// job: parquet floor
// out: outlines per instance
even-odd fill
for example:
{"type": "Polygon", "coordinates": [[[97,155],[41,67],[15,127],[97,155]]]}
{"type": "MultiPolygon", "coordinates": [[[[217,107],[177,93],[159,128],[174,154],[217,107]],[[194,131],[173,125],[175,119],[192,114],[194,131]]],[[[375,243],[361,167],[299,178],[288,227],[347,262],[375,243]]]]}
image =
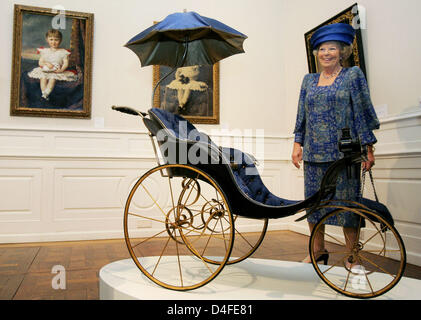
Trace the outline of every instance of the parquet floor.
{"type": "MultiPolygon", "coordinates": [[[[95,300],[99,298],[98,278],[99,270],[105,265],[111,262],[129,258],[128,252],[123,240],[99,240],[95,241],[62,242],[48,243],[16,244],[6,244],[0,245],[0,300],[95,300]],[[56,274],[51,271],[55,265],[64,266],[66,273],[66,289],[53,289],[52,281],[56,274]]],[[[307,254],[308,237],[291,231],[271,231],[266,234],[264,241],[252,257],[256,258],[273,259],[291,261],[301,261],[307,254]]],[[[421,267],[408,264],[404,276],[421,279],[421,267]]]]}

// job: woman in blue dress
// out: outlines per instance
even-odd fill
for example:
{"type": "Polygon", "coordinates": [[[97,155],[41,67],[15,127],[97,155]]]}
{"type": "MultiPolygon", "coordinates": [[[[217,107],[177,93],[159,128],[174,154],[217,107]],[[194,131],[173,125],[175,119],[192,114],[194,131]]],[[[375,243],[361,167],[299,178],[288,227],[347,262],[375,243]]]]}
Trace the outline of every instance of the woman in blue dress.
{"type": "MultiPolygon", "coordinates": [[[[362,163],[362,169],[368,170],[373,166],[375,161],[373,145],[377,142],[372,130],[379,128],[379,123],[371,101],[367,83],[363,73],[359,67],[344,68],[341,63],[348,58],[352,51],[352,44],[356,31],[349,25],[340,23],[320,27],[313,35],[310,41],[315,55],[321,68],[321,73],[307,74],[303,79],[300,93],[296,123],[294,132],[295,136],[292,158],[293,164],[300,169],[300,162],[304,161],[304,185],[306,199],[319,189],[322,177],[331,163],[343,156],[338,149],[338,144],[341,134],[341,129],[346,127],[350,128],[352,139],[358,138],[363,146],[367,146],[368,153],[367,157],[368,161],[362,163]]],[[[345,170],[338,178],[335,199],[356,200],[359,194],[360,186],[359,176],[349,179],[345,170]]],[[[351,246],[357,236],[358,218],[349,212],[345,212],[325,222],[343,227],[347,246],[351,246]]],[[[315,239],[315,248],[319,255],[315,259],[327,261],[328,254],[324,246],[324,239],[322,233],[315,239]]],[[[326,212],[320,209],[307,218],[311,233],[316,224],[326,212]]],[[[311,262],[309,255],[302,262],[311,262]]]]}

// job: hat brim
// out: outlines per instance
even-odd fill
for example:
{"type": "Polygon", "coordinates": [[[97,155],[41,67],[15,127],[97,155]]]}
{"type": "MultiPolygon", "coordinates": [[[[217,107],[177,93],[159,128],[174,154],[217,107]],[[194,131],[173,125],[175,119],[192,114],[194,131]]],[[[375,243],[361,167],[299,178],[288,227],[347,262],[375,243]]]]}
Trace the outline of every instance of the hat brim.
{"type": "Polygon", "coordinates": [[[321,43],[329,41],[338,41],[342,42],[346,44],[351,44],[355,36],[355,29],[351,25],[343,23],[336,23],[334,24],[326,25],[316,30],[313,34],[310,40],[311,45],[313,49],[317,48],[321,43]]]}
{"type": "Polygon", "coordinates": [[[339,36],[336,34],[332,34],[330,35],[326,35],[322,37],[319,38],[313,42],[312,47],[314,49],[318,48],[320,45],[326,42],[331,41],[338,41],[346,44],[349,45],[353,42],[353,37],[349,36],[339,36]]]}

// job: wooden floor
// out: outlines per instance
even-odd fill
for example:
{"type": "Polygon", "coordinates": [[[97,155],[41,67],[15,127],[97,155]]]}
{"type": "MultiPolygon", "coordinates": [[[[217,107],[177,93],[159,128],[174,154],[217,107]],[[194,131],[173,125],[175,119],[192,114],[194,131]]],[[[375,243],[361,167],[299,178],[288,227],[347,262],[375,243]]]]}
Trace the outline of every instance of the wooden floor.
{"type": "MultiPolygon", "coordinates": [[[[0,300],[90,300],[99,298],[98,278],[99,270],[105,265],[111,262],[129,258],[128,252],[123,240],[100,240],[92,241],[44,243],[24,244],[6,244],[0,245],[0,300]],[[66,289],[53,289],[52,281],[56,274],[51,271],[55,265],[64,266],[66,273],[66,289]]],[[[291,231],[272,231],[267,233],[262,244],[252,257],[259,258],[292,261],[300,261],[307,255],[308,237],[291,231]]],[[[407,265],[404,276],[413,278],[421,279],[421,267],[407,265]]]]}

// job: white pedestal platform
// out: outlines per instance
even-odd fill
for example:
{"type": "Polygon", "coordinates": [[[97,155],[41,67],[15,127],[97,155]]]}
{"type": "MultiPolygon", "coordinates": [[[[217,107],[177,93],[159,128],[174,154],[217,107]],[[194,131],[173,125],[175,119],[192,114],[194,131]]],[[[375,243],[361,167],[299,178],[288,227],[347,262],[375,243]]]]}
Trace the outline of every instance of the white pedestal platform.
{"type": "MultiPolygon", "coordinates": [[[[166,289],[157,285],[144,276],[131,259],[121,260],[108,264],[101,269],[99,275],[99,294],[101,300],[233,300],[318,300],[322,299],[333,300],[343,300],[352,299],[338,293],[326,285],[317,275],[311,264],[285,261],[249,258],[242,262],[232,265],[227,265],[216,278],[204,286],[194,290],[182,292],[166,289]]],[[[399,283],[388,292],[374,299],[387,300],[421,300],[421,280],[402,277],[399,283]]]]}

